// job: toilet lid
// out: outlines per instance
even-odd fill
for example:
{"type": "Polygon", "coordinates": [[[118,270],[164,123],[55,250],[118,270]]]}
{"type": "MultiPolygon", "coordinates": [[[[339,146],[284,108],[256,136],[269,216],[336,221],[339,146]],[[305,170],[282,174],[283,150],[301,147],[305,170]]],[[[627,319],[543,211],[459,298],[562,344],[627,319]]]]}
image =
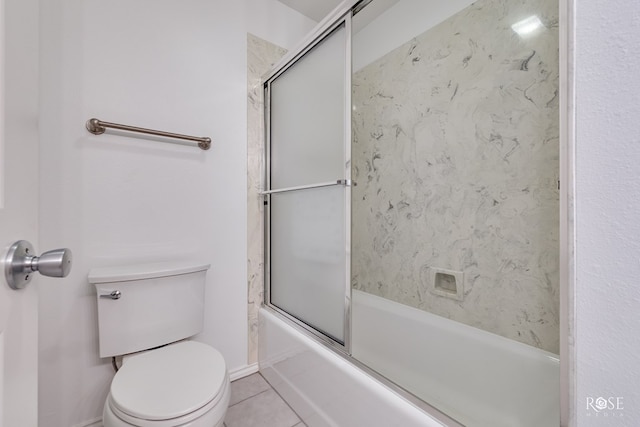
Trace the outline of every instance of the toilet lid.
{"type": "Polygon", "coordinates": [[[137,418],[149,420],[164,420],[184,416],[199,409],[215,398],[223,387],[226,377],[226,365],[221,353],[209,346],[195,341],[187,341],[167,346],[131,357],[116,374],[111,385],[111,402],[122,412],[137,418]]]}

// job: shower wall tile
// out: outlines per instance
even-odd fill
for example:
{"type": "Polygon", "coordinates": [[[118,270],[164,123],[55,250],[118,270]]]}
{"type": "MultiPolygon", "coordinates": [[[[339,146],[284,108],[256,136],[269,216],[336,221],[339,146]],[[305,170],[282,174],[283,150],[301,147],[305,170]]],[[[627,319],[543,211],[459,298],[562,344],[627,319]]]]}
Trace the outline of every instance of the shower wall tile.
{"type": "Polygon", "coordinates": [[[480,0],[356,73],[353,80],[353,176],[358,185],[353,188],[353,287],[556,353],[559,349],[559,215],[558,4],[556,0],[480,0]],[[430,293],[432,267],[464,272],[464,292],[462,301],[430,293]],[[545,26],[525,37],[514,32],[511,25],[535,14],[545,26]]]}
{"type": "Polygon", "coordinates": [[[261,79],[280,58],[285,54],[286,50],[253,35],[247,33],[248,99],[247,124],[248,132],[248,141],[247,150],[248,156],[247,175],[248,195],[248,212],[247,216],[248,226],[248,333],[249,338],[248,347],[248,364],[257,363],[258,339],[258,311],[263,300],[264,277],[263,262],[264,257],[263,242],[264,230],[262,197],[257,194],[261,189],[263,153],[264,148],[263,137],[264,130],[263,117],[263,93],[261,85],[261,79]]]}

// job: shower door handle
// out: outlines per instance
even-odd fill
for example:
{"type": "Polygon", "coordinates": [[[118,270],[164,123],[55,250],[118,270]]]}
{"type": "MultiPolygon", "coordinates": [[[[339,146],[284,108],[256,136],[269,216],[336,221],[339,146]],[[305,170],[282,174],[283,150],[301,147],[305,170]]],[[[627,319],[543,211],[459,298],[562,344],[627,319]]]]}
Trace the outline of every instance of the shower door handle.
{"type": "Polygon", "coordinates": [[[300,190],[320,188],[324,187],[337,186],[342,186],[347,187],[356,186],[356,183],[349,179],[340,179],[338,180],[329,182],[313,184],[291,187],[272,190],[268,190],[262,191],[257,194],[262,195],[266,195],[300,190]]]}

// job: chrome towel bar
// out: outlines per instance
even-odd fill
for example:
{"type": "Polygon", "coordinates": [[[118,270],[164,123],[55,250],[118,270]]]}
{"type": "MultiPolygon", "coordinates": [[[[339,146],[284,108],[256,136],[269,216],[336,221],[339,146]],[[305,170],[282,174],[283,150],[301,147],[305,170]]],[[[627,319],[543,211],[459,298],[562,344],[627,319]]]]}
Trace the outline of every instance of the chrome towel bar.
{"type": "Polygon", "coordinates": [[[198,147],[204,150],[208,150],[211,145],[211,139],[207,137],[198,137],[161,131],[137,127],[125,125],[102,121],[95,118],[91,118],[86,123],[86,127],[88,131],[96,135],[103,134],[107,128],[110,128],[127,131],[147,134],[196,142],[198,147]]]}

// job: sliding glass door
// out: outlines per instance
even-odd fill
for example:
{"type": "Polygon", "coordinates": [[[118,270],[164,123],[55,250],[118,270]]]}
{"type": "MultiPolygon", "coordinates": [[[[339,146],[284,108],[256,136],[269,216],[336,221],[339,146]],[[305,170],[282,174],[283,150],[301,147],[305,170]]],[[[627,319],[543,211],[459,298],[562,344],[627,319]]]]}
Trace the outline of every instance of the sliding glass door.
{"type": "Polygon", "coordinates": [[[282,66],[265,83],[265,97],[267,104],[267,145],[265,203],[267,237],[266,242],[266,304],[341,347],[347,347],[350,331],[349,313],[350,289],[350,124],[350,18],[350,13],[305,50],[282,66]]]}

